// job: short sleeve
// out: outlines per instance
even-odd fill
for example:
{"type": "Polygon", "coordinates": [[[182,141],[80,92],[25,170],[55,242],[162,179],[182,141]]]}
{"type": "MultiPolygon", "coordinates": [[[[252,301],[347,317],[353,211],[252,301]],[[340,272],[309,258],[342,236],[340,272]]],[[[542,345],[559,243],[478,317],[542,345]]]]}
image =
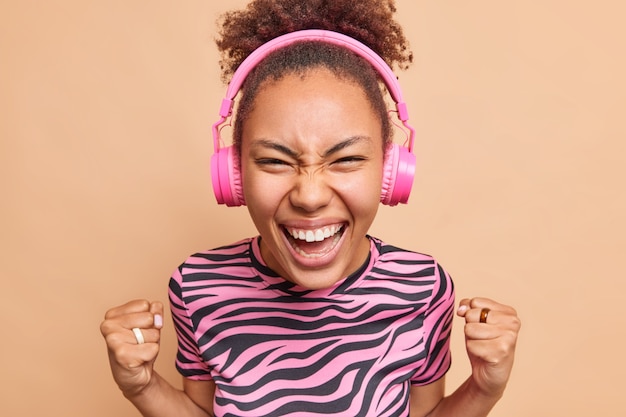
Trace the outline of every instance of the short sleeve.
{"type": "Polygon", "coordinates": [[[427,385],[443,377],[449,369],[451,364],[450,340],[455,301],[454,288],[451,276],[436,262],[434,273],[435,282],[430,303],[424,318],[424,339],[427,358],[424,365],[411,379],[412,385],[427,385]]]}
{"type": "Polygon", "coordinates": [[[178,342],[178,349],[175,363],[177,369],[181,375],[188,378],[198,380],[208,380],[212,379],[207,364],[202,358],[200,354],[195,336],[194,327],[184,300],[183,295],[182,283],[183,281],[181,268],[178,268],[172,275],[169,284],[169,293],[170,307],[178,342]]]}

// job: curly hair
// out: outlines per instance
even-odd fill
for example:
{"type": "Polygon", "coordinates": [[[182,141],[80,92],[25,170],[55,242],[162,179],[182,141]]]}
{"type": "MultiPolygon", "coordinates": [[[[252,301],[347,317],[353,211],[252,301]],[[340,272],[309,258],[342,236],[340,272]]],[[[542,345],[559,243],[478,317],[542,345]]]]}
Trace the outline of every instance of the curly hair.
{"type": "MultiPolygon", "coordinates": [[[[222,81],[227,82],[247,56],[266,42],[284,34],[305,29],[322,29],[335,31],[351,37],[367,45],[391,67],[406,69],[412,61],[413,57],[401,27],[393,18],[396,8],[393,0],[252,0],[245,9],[226,12],[219,20],[219,38],[215,40],[221,55],[220,65],[222,72],[222,81]]],[[[380,86],[380,76],[365,60],[345,48],[314,41],[304,41],[275,51],[266,57],[247,77],[242,87],[242,96],[238,106],[233,133],[233,145],[240,152],[243,124],[259,89],[266,80],[277,80],[289,73],[303,74],[314,68],[325,67],[341,79],[357,83],[363,88],[375,112],[380,115],[384,147],[391,141],[391,129],[387,114],[387,108],[380,86]]]]}
{"type": "Polygon", "coordinates": [[[244,59],[253,51],[270,40],[284,34],[305,29],[324,29],[339,32],[358,40],[368,46],[385,60],[392,68],[396,66],[401,69],[405,69],[412,63],[413,57],[401,26],[392,18],[396,11],[394,0],[261,0],[253,0],[245,9],[226,12],[221,18],[219,23],[221,28],[216,43],[222,54],[220,64],[223,80],[227,81],[244,59]]]}

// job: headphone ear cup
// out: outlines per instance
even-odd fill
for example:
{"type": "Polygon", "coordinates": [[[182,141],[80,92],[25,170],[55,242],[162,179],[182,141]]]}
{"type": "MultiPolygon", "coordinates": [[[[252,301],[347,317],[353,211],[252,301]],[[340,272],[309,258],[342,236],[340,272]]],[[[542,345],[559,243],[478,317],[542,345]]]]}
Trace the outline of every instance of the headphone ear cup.
{"type": "Polygon", "coordinates": [[[381,202],[386,205],[394,206],[400,203],[407,204],[412,187],[415,174],[416,159],[414,154],[405,147],[395,144],[391,144],[387,150],[385,157],[381,195],[381,202]]]}
{"type": "Polygon", "coordinates": [[[220,149],[212,155],[211,162],[211,175],[213,188],[216,199],[219,204],[225,204],[228,206],[238,206],[245,205],[241,180],[240,164],[232,145],[220,149]]]}

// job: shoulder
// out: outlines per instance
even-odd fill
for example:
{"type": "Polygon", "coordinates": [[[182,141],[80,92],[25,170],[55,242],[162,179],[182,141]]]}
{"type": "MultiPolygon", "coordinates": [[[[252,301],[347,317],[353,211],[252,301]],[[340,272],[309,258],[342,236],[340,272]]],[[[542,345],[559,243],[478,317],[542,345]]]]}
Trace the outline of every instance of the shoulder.
{"type": "Polygon", "coordinates": [[[231,244],[230,244],[199,252],[189,256],[182,266],[202,265],[207,264],[232,262],[243,257],[249,257],[252,241],[253,243],[254,238],[247,238],[231,244]]]}
{"type": "Polygon", "coordinates": [[[387,243],[375,237],[371,237],[373,254],[376,258],[377,262],[404,265],[415,265],[434,266],[439,265],[437,261],[433,256],[424,253],[406,249],[387,243]]]}
{"type": "Polygon", "coordinates": [[[252,266],[251,255],[256,238],[248,238],[229,245],[221,246],[216,248],[195,253],[190,256],[174,270],[170,278],[168,287],[171,301],[175,303],[176,299],[182,304],[182,300],[188,301],[199,296],[198,290],[213,292],[217,288],[233,288],[239,286],[245,281],[257,281],[255,270],[252,266]]]}
{"type": "Polygon", "coordinates": [[[453,283],[450,275],[435,258],[431,255],[411,250],[404,249],[384,242],[377,238],[371,238],[372,242],[374,260],[374,271],[379,274],[397,279],[419,281],[421,285],[432,285],[433,289],[436,293],[447,293],[450,297],[453,292],[453,283]]]}
{"type": "Polygon", "coordinates": [[[179,269],[188,270],[194,270],[216,266],[221,266],[246,262],[250,257],[251,245],[255,238],[247,238],[234,243],[195,253],[188,257],[179,267],[179,269]]]}
{"type": "Polygon", "coordinates": [[[240,266],[249,266],[250,262],[250,253],[255,238],[247,238],[237,242],[207,250],[197,252],[191,255],[182,263],[177,268],[174,272],[172,278],[176,281],[180,282],[184,281],[187,277],[219,271],[219,273],[228,275],[229,268],[240,266]]]}

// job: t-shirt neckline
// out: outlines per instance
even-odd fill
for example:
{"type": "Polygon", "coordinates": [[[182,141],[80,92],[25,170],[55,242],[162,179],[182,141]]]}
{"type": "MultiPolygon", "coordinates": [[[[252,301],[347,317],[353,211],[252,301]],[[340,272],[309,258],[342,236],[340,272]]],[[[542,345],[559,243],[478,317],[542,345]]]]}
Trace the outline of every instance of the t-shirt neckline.
{"type": "Polygon", "coordinates": [[[340,296],[348,292],[352,289],[359,287],[365,276],[370,272],[379,253],[377,243],[375,239],[368,235],[366,236],[370,242],[370,250],[367,257],[359,268],[330,287],[316,290],[307,289],[283,278],[266,264],[262,257],[260,248],[261,238],[260,235],[250,239],[250,254],[251,266],[265,283],[267,288],[285,295],[300,297],[333,297],[340,296]]]}

